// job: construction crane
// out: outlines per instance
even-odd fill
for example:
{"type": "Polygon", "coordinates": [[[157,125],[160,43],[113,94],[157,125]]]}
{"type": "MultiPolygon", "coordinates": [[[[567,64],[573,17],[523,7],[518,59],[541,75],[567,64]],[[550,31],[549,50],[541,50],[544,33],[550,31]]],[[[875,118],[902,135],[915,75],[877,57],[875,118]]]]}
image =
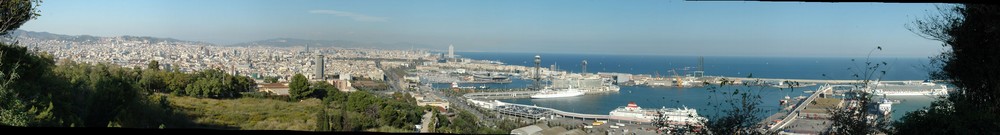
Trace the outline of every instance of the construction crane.
{"type": "Polygon", "coordinates": [[[678,87],[682,87],[683,81],[679,75],[676,71],[675,69],[670,69],[672,70],[668,70],[673,73],[676,79],[675,84],[678,87]]]}

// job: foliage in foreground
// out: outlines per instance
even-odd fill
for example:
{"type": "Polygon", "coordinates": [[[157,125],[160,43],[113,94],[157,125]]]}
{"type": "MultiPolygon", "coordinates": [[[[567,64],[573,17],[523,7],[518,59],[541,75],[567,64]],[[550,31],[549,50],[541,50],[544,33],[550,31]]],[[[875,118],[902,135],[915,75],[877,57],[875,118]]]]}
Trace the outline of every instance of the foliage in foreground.
{"type": "Polygon", "coordinates": [[[1000,102],[1000,74],[996,68],[1000,66],[1000,34],[1000,6],[985,4],[966,4],[943,8],[939,8],[941,14],[916,21],[911,30],[926,38],[942,42],[944,46],[950,49],[932,58],[932,65],[936,70],[931,73],[932,79],[944,80],[953,85],[956,91],[921,110],[909,112],[899,121],[894,124],[897,134],[1000,134],[1000,102]]]}
{"type": "Polygon", "coordinates": [[[3,64],[0,68],[0,72],[5,79],[0,79],[4,84],[0,91],[0,107],[4,116],[0,125],[54,127],[73,127],[77,126],[90,127],[138,127],[147,128],[170,127],[186,127],[187,123],[172,112],[164,98],[153,95],[147,91],[140,90],[137,80],[142,70],[125,68],[103,64],[82,64],[69,61],[61,61],[57,67],[51,56],[44,54],[36,54],[29,51],[24,47],[3,43],[0,47],[0,60],[3,64]]]}

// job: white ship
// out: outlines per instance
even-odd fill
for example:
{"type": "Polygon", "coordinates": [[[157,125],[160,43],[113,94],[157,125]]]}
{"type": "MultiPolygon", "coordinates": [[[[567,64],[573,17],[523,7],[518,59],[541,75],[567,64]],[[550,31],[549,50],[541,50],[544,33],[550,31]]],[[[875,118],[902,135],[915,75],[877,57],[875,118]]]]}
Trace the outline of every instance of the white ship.
{"type": "Polygon", "coordinates": [[[584,92],[574,88],[570,87],[570,88],[562,90],[553,90],[549,88],[544,89],[539,93],[529,96],[532,98],[538,99],[547,98],[552,98],[571,97],[578,96],[586,94],[584,92]]]}
{"type": "Polygon", "coordinates": [[[669,123],[676,124],[693,124],[697,125],[706,120],[707,119],[698,115],[697,110],[688,108],[686,106],[682,108],[661,108],[660,111],[663,115],[666,115],[666,119],[669,123]]]}
{"type": "Polygon", "coordinates": [[[595,93],[612,92],[616,92],[620,90],[620,88],[612,83],[614,80],[606,78],[601,78],[600,76],[594,75],[568,74],[554,78],[550,86],[555,89],[563,89],[568,88],[571,86],[585,93],[595,93]]]}
{"type": "Polygon", "coordinates": [[[635,104],[635,102],[629,102],[627,106],[621,107],[621,106],[610,112],[609,115],[614,116],[620,116],[625,117],[638,118],[646,120],[651,120],[655,118],[658,114],[655,109],[643,109],[635,104]]]}
{"type": "Polygon", "coordinates": [[[892,107],[892,102],[886,98],[884,96],[881,101],[880,101],[878,105],[878,109],[882,114],[880,115],[887,116],[891,113],[892,107]]]}
{"type": "Polygon", "coordinates": [[[615,85],[611,85],[607,87],[608,90],[615,91],[620,91],[620,87],[619,87],[615,85]]]}
{"type": "Polygon", "coordinates": [[[705,120],[705,118],[698,115],[697,111],[686,107],[680,108],[665,108],[665,107],[658,109],[643,109],[634,102],[629,102],[628,106],[620,107],[610,112],[610,116],[615,116],[637,118],[651,121],[655,119],[660,116],[666,116],[666,121],[672,124],[698,124],[705,120]]]}
{"type": "Polygon", "coordinates": [[[943,95],[947,95],[947,86],[939,84],[928,82],[923,82],[919,83],[913,82],[907,82],[903,83],[878,83],[875,88],[872,92],[876,95],[898,95],[928,95],[932,96],[943,95]]]}

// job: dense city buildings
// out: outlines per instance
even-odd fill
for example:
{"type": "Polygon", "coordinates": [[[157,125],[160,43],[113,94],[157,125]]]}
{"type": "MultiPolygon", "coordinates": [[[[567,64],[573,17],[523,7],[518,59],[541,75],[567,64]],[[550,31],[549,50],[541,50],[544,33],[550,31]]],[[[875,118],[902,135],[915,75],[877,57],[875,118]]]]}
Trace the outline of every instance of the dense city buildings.
{"type": "Polygon", "coordinates": [[[294,74],[301,73],[317,80],[323,80],[329,77],[345,75],[349,78],[356,78],[376,80],[382,80],[386,77],[384,71],[376,66],[380,64],[384,67],[390,68],[403,66],[407,63],[419,60],[436,60],[438,55],[433,55],[425,50],[390,50],[355,48],[319,47],[310,47],[305,45],[296,47],[244,46],[223,46],[206,43],[147,37],[122,36],[118,37],[70,36],[61,35],[51,36],[36,36],[40,35],[56,35],[47,33],[35,32],[20,32],[29,34],[14,35],[22,44],[32,49],[50,54],[57,60],[70,60],[85,63],[99,63],[103,62],[128,67],[143,67],[152,60],[158,61],[162,69],[173,71],[190,72],[208,69],[220,69],[228,73],[260,79],[267,77],[279,77],[279,81],[286,82],[294,74]]]}

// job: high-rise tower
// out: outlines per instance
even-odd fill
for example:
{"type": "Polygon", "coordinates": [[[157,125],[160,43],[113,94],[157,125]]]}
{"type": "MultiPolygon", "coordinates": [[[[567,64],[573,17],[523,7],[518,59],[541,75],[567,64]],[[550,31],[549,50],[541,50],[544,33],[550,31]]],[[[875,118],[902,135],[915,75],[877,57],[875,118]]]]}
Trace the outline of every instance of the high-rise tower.
{"type": "Polygon", "coordinates": [[[450,59],[454,59],[455,58],[454,53],[454,47],[453,45],[449,45],[448,52],[448,56],[446,56],[450,59]]]}
{"type": "Polygon", "coordinates": [[[588,61],[584,60],[582,62],[582,73],[585,74],[587,73],[587,69],[586,71],[587,67],[587,62],[588,61]]]}
{"type": "Polygon", "coordinates": [[[314,59],[315,67],[315,71],[314,75],[317,80],[325,80],[324,71],[325,63],[325,59],[324,55],[320,54],[318,55],[316,55],[314,59]]]}
{"type": "Polygon", "coordinates": [[[542,87],[541,87],[540,66],[541,59],[539,55],[536,55],[535,58],[535,79],[534,86],[537,90],[541,90],[542,87]]]}

